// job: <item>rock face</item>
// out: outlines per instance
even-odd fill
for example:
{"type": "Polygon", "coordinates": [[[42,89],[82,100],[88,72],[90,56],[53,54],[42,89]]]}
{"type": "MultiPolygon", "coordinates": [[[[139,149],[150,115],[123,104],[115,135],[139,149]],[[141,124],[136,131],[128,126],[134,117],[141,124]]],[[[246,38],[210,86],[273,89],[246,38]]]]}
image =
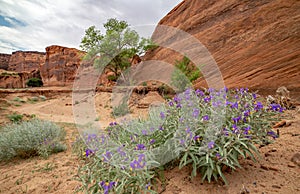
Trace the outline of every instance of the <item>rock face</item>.
{"type": "Polygon", "coordinates": [[[9,61],[11,57],[11,55],[9,54],[4,54],[0,53],[0,69],[8,70],[9,62],[9,61]]]}
{"type": "Polygon", "coordinates": [[[10,71],[21,72],[27,72],[38,71],[41,66],[45,63],[45,54],[44,52],[28,51],[15,51],[17,52],[13,52],[10,58],[8,70],[10,71]]]}
{"type": "Polygon", "coordinates": [[[84,53],[74,48],[70,48],[59,46],[53,45],[55,46],[50,46],[46,48],[46,55],[45,64],[40,68],[40,72],[44,86],[62,86],[72,84],[75,78],[76,72],[79,66],[84,53]]]}
{"type": "Polygon", "coordinates": [[[0,73],[0,88],[25,88],[26,86],[26,81],[31,78],[35,76],[37,76],[32,73],[28,72],[13,72],[5,71],[1,70],[0,73]]]}
{"type": "MultiPolygon", "coordinates": [[[[257,89],[264,88],[272,89],[276,90],[280,86],[285,86],[289,89],[300,89],[300,1],[296,0],[265,0],[261,1],[245,0],[205,0],[201,1],[197,0],[184,0],[162,19],[158,24],[175,27],[184,31],[192,35],[200,41],[210,52],[217,63],[227,87],[248,87],[257,89]]],[[[145,54],[145,60],[159,60],[174,64],[174,60],[179,58],[179,54],[169,49],[161,47],[145,54]]],[[[197,85],[205,85],[205,79],[199,79],[197,85]]],[[[156,30],[153,35],[154,40],[156,36],[162,36],[156,30]]]]}

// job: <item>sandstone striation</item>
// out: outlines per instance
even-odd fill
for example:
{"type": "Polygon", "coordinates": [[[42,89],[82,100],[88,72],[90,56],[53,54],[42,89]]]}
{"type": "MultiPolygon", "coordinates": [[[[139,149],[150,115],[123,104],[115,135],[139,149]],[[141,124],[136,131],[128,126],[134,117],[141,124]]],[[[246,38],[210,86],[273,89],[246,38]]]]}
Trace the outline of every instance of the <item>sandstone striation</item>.
{"type": "MultiPolygon", "coordinates": [[[[162,19],[158,24],[170,26],[180,29],[196,37],[210,52],[217,63],[227,87],[235,87],[266,88],[275,90],[280,86],[285,86],[289,89],[300,89],[300,1],[296,0],[265,0],[261,1],[245,0],[205,0],[201,1],[197,0],[184,0],[162,19]]],[[[169,49],[161,47],[145,54],[145,60],[156,60],[163,61],[174,64],[175,59],[182,58],[179,54],[169,49]]],[[[167,36],[169,33],[161,34],[156,30],[153,35],[154,40],[159,36],[167,36]]],[[[197,86],[205,85],[205,79],[199,79],[197,86]]]]}

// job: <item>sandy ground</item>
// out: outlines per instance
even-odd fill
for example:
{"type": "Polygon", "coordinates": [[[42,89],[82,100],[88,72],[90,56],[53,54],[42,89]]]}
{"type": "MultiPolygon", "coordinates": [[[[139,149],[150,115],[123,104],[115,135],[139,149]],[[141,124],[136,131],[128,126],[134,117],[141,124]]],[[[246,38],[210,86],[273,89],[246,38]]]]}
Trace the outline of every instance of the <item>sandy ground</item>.
{"type": "MultiPolygon", "coordinates": [[[[13,100],[18,96],[23,99],[31,98],[35,94],[17,94],[1,95],[0,123],[8,122],[6,115],[15,112],[22,114],[30,115],[34,114],[39,118],[54,121],[66,129],[67,133],[66,141],[68,145],[68,149],[64,152],[52,155],[47,160],[36,157],[24,160],[16,159],[7,163],[4,162],[0,163],[0,193],[9,193],[13,194],[18,193],[73,193],[80,184],[74,179],[80,162],[71,152],[71,145],[78,131],[74,124],[74,114],[72,108],[72,94],[64,93],[57,95],[48,96],[47,100],[34,103],[20,103],[13,100]]],[[[243,168],[232,172],[226,172],[225,174],[230,186],[225,186],[220,183],[201,183],[201,175],[191,180],[189,174],[189,169],[187,168],[180,170],[176,168],[170,169],[166,171],[167,187],[162,193],[166,194],[227,193],[291,193],[300,193],[300,158],[298,158],[298,163],[290,161],[296,153],[300,153],[300,106],[296,110],[285,112],[286,118],[292,122],[291,126],[279,128],[280,136],[273,144],[260,148],[261,158],[256,164],[248,159],[240,160],[243,168]]],[[[105,125],[114,120],[111,114],[110,93],[99,93],[95,95],[96,118],[91,118],[96,122],[100,122],[105,125]]],[[[147,109],[133,109],[132,109],[135,114],[147,111],[147,109]]],[[[74,103],[74,107],[82,102],[74,103]]]]}

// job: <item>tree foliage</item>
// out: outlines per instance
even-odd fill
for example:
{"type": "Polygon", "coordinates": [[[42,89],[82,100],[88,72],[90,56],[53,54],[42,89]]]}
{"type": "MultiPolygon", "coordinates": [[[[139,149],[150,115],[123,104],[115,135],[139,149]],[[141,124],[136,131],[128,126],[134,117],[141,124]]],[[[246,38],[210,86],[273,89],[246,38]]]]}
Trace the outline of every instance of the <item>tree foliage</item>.
{"type": "Polygon", "coordinates": [[[191,86],[191,83],[200,77],[200,71],[193,65],[188,57],[185,56],[181,59],[183,60],[176,60],[175,63],[175,69],[172,74],[171,78],[171,82],[173,86],[177,87],[180,91],[182,91],[191,86]]]}
{"type": "Polygon", "coordinates": [[[120,21],[114,18],[111,18],[103,25],[106,30],[105,34],[103,34],[94,26],[89,27],[85,32],[85,35],[82,40],[80,46],[83,50],[88,52],[88,57],[101,56],[96,60],[94,61],[94,65],[97,67],[107,68],[118,76],[126,69],[130,66],[132,57],[135,55],[140,55],[144,53],[148,50],[156,47],[150,39],[141,38],[136,31],[130,29],[129,24],[125,21],[120,21]]]}

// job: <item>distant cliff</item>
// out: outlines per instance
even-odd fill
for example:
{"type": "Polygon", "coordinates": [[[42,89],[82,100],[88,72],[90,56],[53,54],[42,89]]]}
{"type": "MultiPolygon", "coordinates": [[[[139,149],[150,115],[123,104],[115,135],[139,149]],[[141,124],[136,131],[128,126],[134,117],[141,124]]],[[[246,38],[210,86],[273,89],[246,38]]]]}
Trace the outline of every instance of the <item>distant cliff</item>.
{"type": "Polygon", "coordinates": [[[8,70],[8,73],[2,73],[0,76],[0,80],[1,82],[0,87],[5,88],[18,88],[26,86],[25,82],[32,77],[41,77],[42,80],[45,86],[62,86],[66,85],[71,84],[74,78],[84,52],[78,50],[74,48],[69,48],[61,46],[54,45],[46,48],[46,52],[28,51],[17,51],[12,53],[11,55],[7,54],[0,54],[0,69],[8,70]]]}

